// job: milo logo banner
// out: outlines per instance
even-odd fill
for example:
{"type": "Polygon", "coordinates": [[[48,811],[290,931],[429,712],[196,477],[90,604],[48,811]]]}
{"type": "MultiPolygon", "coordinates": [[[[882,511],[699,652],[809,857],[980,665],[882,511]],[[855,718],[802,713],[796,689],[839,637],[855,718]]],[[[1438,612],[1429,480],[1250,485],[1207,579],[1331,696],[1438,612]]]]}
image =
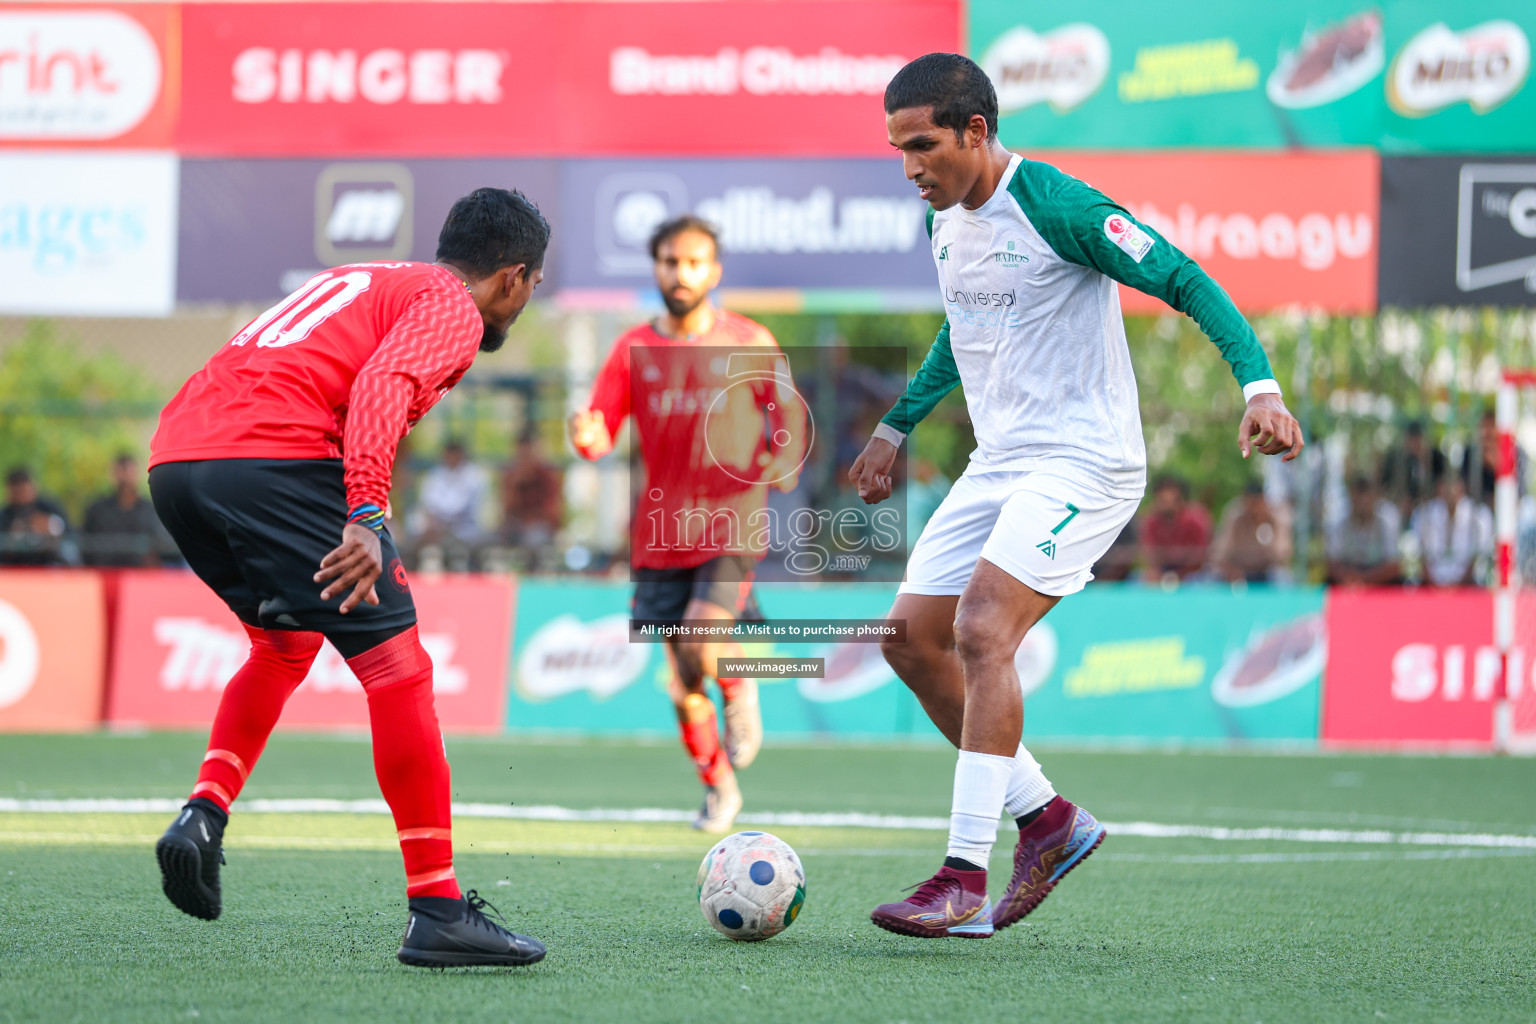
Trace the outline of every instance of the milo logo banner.
{"type": "MultiPolygon", "coordinates": [[[[1053,610],[1016,651],[1015,663],[1026,700],[1026,736],[1038,739],[1233,741],[1314,741],[1318,733],[1321,674],[1328,646],[1321,589],[1188,587],[1169,593],[1133,585],[1092,585],[1053,610]]],[[[677,728],[666,691],[667,660],[661,644],[628,642],[628,586],[526,583],[520,586],[506,719],[510,731],[672,736],[677,728]]],[[[824,658],[822,678],[759,680],[765,730],[771,736],[829,739],[891,738],[943,742],[907,689],[889,670],[876,643],[742,644],[747,657],[824,658]]],[[[893,585],[769,585],[759,587],[759,602],[769,619],[876,618],[885,616],[895,596],[893,585]]]]}
{"type": "Polygon", "coordinates": [[[1288,0],[1267,4],[1183,4],[1109,0],[1080,9],[1020,4],[1010,0],[972,0],[969,52],[987,71],[999,93],[1002,141],[1008,146],[1095,149],[1375,146],[1387,151],[1528,151],[1536,147],[1536,97],[1528,83],[1536,7],[1523,0],[1384,0],[1288,0]]]}

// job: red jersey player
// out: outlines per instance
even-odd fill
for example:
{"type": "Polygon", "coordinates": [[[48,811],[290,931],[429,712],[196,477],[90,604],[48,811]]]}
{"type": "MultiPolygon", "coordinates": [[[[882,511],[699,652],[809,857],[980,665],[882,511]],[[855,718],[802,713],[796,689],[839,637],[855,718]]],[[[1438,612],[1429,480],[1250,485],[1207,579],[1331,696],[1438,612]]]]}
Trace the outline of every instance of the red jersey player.
{"type": "MultiPolygon", "coordinates": [[[[793,490],[804,455],[805,407],[789,386],[787,363],[773,338],[760,324],[717,308],[708,300],[722,273],[714,227],[696,217],[682,217],[660,225],[649,247],[667,315],[620,336],[595,382],[589,409],[578,412],[571,421],[573,445],[587,459],[607,454],[624,417],[634,416],[646,476],[632,519],[631,563],[636,585],[631,616],[657,624],[698,619],[730,621],[760,619],[750,585],[763,553],[761,521],[769,486],[793,490]]],[[[762,729],[755,679],[720,678],[718,659],[741,654],[736,643],[698,643],[667,640],[673,672],[669,687],[685,746],[705,787],[705,798],[693,826],[709,832],[727,832],[743,803],[733,769],[748,766],[760,749],[762,729]],[[721,746],[713,703],[704,690],[705,675],[717,679],[725,704],[726,742],[721,746]]]]}
{"type": "Polygon", "coordinates": [[[518,192],[484,188],[455,202],[441,231],[436,263],[364,263],[326,270],[246,326],[185,384],[164,410],[153,443],[149,479],[155,509],[193,571],[227,603],[251,636],[251,656],[226,685],[192,797],[156,846],[165,894],[184,913],[211,920],[221,911],[222,836],[228,814],[283,708],[327,638],[347,660],[367,694],[377,777],[396,824],[405,866],[410,919],[397,958],[415,966],[522,965],[543,959],[545,946],[487,920],[476,892],[461,896],[452,864],[449,770],[433,705],[432,663],[419,642],[409,583],[383,520],[396,448],[401,437],[464,376],[479,351],[495,351],[541,280],[550,227],[535,206],[518,192]]]}

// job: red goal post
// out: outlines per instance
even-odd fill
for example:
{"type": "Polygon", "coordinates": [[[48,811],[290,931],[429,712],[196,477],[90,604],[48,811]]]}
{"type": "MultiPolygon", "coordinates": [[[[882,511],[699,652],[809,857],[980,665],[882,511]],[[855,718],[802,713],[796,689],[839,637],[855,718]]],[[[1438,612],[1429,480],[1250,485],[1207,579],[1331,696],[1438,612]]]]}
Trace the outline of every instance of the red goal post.
{"type": "MultiPolygon", "coordinates": [[[[1536,432],[1536,370],[1505,370],[1496,396],[1495,417],[1499,448],[1498,469],[1494,497],[1496,555],[1494,606],[1494,639],[1503,663],[1503,687],[1495,719],[1495,742],[1498,750],[1514,753],[1536,753],[1536,570],[1536,552],[1522,551],[1519,442],[1522,426],[1536,432]]],[[[1527,546],[1536,543],[1535,535],[1522,539],[1527,546]]],[[[1530,488],[1536,482],[1524,481],[1530,488]]]]}

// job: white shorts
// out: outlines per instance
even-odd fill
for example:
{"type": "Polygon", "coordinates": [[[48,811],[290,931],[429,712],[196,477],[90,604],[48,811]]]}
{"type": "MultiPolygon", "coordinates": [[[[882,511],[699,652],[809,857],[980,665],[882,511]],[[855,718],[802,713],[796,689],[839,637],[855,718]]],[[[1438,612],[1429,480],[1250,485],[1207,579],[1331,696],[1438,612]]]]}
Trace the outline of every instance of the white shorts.
{"type": "Polygon", "coordinates": [[[1104,555],[1137,510],[1140,498],[1117,498],[1104,494],[1100,488],[1048,470],[974,470],[967,468],[929,520],[911,554],[899,593],[957,596],[965,590],[979,558],[985,558],[1038,593],[1057,597],[1079,592],[1093,577],[1091,567],[1104,555]]]}

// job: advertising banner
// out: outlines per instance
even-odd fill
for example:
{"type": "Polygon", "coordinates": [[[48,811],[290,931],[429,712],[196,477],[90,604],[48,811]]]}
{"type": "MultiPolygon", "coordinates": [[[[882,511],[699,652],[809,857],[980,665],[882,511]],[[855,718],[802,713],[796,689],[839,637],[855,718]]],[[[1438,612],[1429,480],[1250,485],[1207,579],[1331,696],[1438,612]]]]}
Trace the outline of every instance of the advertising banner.
{"type": "Polygon", "coordinates": [[[0,570],[0,732],[66,731],[93,727],[100,722],[106,665],[106,615],[101,575],[89,571],[61,573],[49,570],[0,570]]]}
{"type": "MultiPolygon", "coordinates": [[[[1026,697],[1025,736],[1049,739],[1232,741],[1313,741],[1317,738],[1320,678],[1328,647],[1320,588],[1248,589],[1185,587],[1172,594],[1136,586],[1097,585],[1056,607],[1030,634],[1014,659],[1026,697]]],[[[676,724],[665,690],[668,667],[659,643],[628,643],[628,587],[527,584],[523,587],[511,668],[508,725],[512,731],[673,734],[676,724]]],[[[766,733],[826,738],[884,736],[942,741],[904,685],[890,671],[876,643],[742,645],[745,657],[825,657],[824,678],[759,681],[766,733]]],[[[759,602],[768,618],[880,618],[890,609],[896,588],[872,585],[781,586],[760,586],[759,602]]]]}
{"type": "MultiPolygon", "coordinates": [[[[190,573],[146,570],[124,572],[119,596],[107,714],[112,723],[168,727],[204,726],[211,722],[225,685],[247,656],[250,643],[239,621],[203,583],[190,573]]],[[[514,589],[509,579],[456,576],[438,579],[414,578],[409,583],[418,609],[420,641],[433,661],[433,685],[438,718],[445,732],[498,732],[503,718],[503,678],[514,589]]],[[[309,674],[286,705],[280,724],[289,727],[369,727],[366,700],[357,678],[329,642],[323,646],[309,674]]]]}
{"type": "MultiPolygon", "coordinates": [[[[1099,189],[1196,260],[1246,312],[1298,306],[1338,313],[1361,313],[1375,309],[1378,235],[1378,157],[1371,152],[1320,154],[1134,154],[1025,153],[1055,165],[1099,189]]],[[[1121,288],[1122,307],[1128,312],[1164,312],[1168,307],[1144,294],[1121,288]]]]}
{"type": "Polygon", "coordinates": [[[214,155],[381,155],[878,154],[887,150],[881,101],[885,84],[903,63],[927,51],[959,49],[960,12],[957,0],[723,0],[704,6],[689,2],[464,4],[403,2],[366,10],[350,3],[276,4],[192,4],[183,9],[185,97],[179,138],[184,152],[214,155]]]}
{"type": "MultiPolygon", "coordinates": [[[[539,206],[564,240],[565,228],[558,223],[556,163],[548,160],[421,160],[417,161],[225,160],[183,160],[177,292],[182,301],[270,301],[286,295],[318,271],[339,264],[376,260],[433,260],[441,226],[453,202],[478,187],[518,188],[539,206]]],[[[553,258],[547,262],[541,294],[559,286],[553,258]]]]}
{"type": "Polygon", "coordinates": [[[1106,149],[1375,146],[1390,151],[1536,151],[1536,88],[1529,83],[1531,37],[1536,34],[1536,9],[1522,0],[1383,0],[1293,0],[1267,4],[1193,3],[1178,4],[1107,0],[1083,8],[1045,7],[1006,0],[971,0],[968,52],[987,70],[999,93],[1001,137],[1007,146],[1106,149]]]}
{"type": "Polygon", "coordinates": [[[902,174],[900,159],[890,155],[882,159],[828,160],[568,161],[562,165],[562,211],[558,241],[563,288],[606,291],[654,290],[648,239],[661,221],[689,211],[719,226],[725,275],[721,286],[728,289],[837,289],[911,293],[913,299],[938,308],[940,299],[924,223],[927,206],[902,174]]]}
{"type": "MultiPolygon", "coordinates": [[[[630,643],[628,625],[631,587],[611,584],[524,583],[520,589],[519,613],[511,662],[507,722],[510,731],[676,735],[676,720],[666,689],[669,667],[663,643],[630,643]]],[[[764,644],[741,644],[745,656],[826,658],[824,679],[759,680],[764,729],[770,734],[820,737],[919,736],[940,740],[908,691],[890,671],[876,643],[764,644]]],[[[894,587],[858,584],[818,586],[768,584],[757,587],[759,604],[768,618],[874,619],[884,617],[894,597],[894,587]]]]}
{"type": "MultiPolygon", "coordinates": [[[[1492,597],[1486,590],[1425,590],[1335,590],[1330,594],[1327,617],[1332,638],[1321,729],[1324,742],[1343,744],[1492,744],[1494,705],[1502,691],[1502,664],[1492,639],[1492,597]]],[[[1526,659],[1523,651],[1513,659],[1527,683],[1536,658],[1526,659]]]]}
{"type": "Polygon", "coordinates": [[[0,314],[163,316],[173,309],[177,200],[177,160],[173,155],[157,153],[10,153],[0,153],[0,314]]]}
{"type": "Polygon", "coordinates": [[[1387,157],[1382,160],[1382,240],[1380,266],[1380,300],[1383,306],[1416,307],[1443,305],[1536,305],[1536,155],[1520,157],[1387,157]]]}
{"type": "Polygon", "coordinates": [[[48,4],[36,6],[6,5],[0,12],[0,146],[96,146],[167,148],[173,143],[177,90],[177,7],[165,4],[136,4],[118,7],[48,4]]]}

